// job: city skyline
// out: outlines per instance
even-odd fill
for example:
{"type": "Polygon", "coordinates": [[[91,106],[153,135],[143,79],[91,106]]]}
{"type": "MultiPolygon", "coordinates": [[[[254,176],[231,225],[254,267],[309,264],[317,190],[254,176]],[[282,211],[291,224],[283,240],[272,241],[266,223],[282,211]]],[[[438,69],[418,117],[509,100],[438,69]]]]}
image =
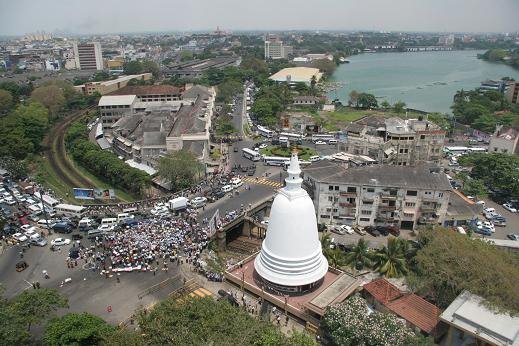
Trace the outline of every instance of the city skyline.
{"type": "Polygon", "coordinates": [[[38,31],[85,34],[148,32],[201,31],[214,30],[218,25],[221,29],[234,31],[301,30],[345,31],[356,30],[379,31],[442,32],[519,32],[519,24],[516,19],[516,15],[519,11],[519,2],[512,0],[499,0],[492,2],[480,0],[461,0],[453,4],[447,0],[434,1],[430,0],[420,1],[402,0],[389,4],[382,0],[369,0],[359,3],[348,1],[324,0],[319,4],[323,15],[315,16],[316,8],[293,0],[284,1],[282,4],[269,0],[262,2],[260,6],[254,6],[234,0],[225,0],[218,4],[204,0],[196,0],[188,3],[175,1],[153,0],[147,1],[145,10],[140,6],[132,6],[126,1],[115,0],[108,3],[94,0],[86,4],[80,2],[71,7],[69,2],[59,0],[43,3],[33,3],[27,0],[4,4],[0,20],[0,35],[18,35],[38,31]]]}

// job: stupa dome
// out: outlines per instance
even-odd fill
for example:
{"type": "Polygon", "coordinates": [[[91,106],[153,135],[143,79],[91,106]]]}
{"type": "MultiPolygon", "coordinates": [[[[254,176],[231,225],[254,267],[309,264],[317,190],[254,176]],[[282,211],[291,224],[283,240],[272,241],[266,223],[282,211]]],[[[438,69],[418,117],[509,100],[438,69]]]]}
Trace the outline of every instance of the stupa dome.
{"type": "Polygon", "coordinates": [[[306,191],[301,186],[302,182],[297,154],[293,152],[288,169],[288,176],[285,180],[286,185],[275,198],[272,205],[266,236],[262,244],[261,253],[255,258],[255,270],[261,278],[275,285],[278,290],[285,287],[290,291],[304,291],[318,284],[325,275],[328,269],[328,262],[323,255],[318,235],[317,224],[313,203],[306,191]]]}

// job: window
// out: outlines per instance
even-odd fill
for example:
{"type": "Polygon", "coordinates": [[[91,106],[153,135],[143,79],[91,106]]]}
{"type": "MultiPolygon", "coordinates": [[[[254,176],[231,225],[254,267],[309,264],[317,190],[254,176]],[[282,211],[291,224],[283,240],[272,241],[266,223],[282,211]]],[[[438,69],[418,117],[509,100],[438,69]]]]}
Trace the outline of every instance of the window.
{"type": "Polygon", "coordinates": [[[427,194],[428,196],[432,195],[432,192],[430,191],[426,191],[424,192],[426,196],[427,194]]]}
{"type": "Polygon", "coordinates": [[[365,201],[364,200],[363,205],[373,205],[373,201],[365,201]]]}
{"type": "Polygon", "coordinates": [[[371,215],[372,213],[372,211],[370,210],[362,210],[361,213],[361,215],[371,215]]]}
{"type": "Polygon", "coordinates": [[[438,193],[438,197],[441,198],[443,197],[443,192],[439,192],[441,193],[438,193]]]}
{"type": "Polygon", "coordinates": [[[417,191],[415,190],[407,190],[406,195],[409,196],[417,196],[417,191]]]}
{"type": "Polygon", "coordinates": [[[335,186],[334,189],[335,191],[339,191],[339,186],[335,186]]]}
{"type": "Polygon", "coordinates": [[[329,196],[328,199],[329,202],[332,202],[333,200],[333,196],[329,196]]]}
{"type": "Polygon", "coordinates": [[[416,205],[416,203],[412,202],[405,202],[405,207],[415,207],[416,205]]]}
{"type": "Polygon", "coordinates": [[[425,135],[422,135],[421,134],[420,139],[424,140],[422,139],[425,139],[425,135]]]}
{"type": "Polygon", "coordinates": [[[375,189],[373,188],[367,188],[367,192],[371,193],[375,192],[375,189]]]}
{"type": "Polygon", "coordinates": [[[360,218],[360,221],[364,222],[368,222],[371,220],[368,218],[360,218]]]}
{"type": "Polygon", "coordinates": [[[333,211],[334,213],[338,211],[338,209],[334,208],[333,211]]]}
{"type": "Polygon", "coordinates": [[[321,215],[321,217],[320,215],[321,219],[328,219],[331,217],[328,215],[321,215]]]}
{"type": "Polygon", "coordinates": [[[329,185],[329,191],[333,191],[334,187],[333,185],[329,185]]]}
{"type": "Polygon", "coordinates": [[[347,192],[356,193],[357,191],[356,187],[348,187],[347,190],[347,192]]]}

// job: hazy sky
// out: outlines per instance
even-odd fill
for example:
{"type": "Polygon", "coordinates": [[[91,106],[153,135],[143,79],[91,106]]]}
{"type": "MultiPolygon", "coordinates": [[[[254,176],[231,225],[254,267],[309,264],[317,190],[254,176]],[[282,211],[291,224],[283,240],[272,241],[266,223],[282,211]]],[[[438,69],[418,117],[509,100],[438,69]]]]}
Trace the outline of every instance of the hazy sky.
{"type": "Polygon", "coordinates": [[[58,30],[74,33],[134,32],[151,31],[203,30],[214,29],[218,24],[222,29],[237,30],[324,29],[347,30],[426,31],[441,31],[506,32],[519,31],[519,0],[312,0],[138,0],[0,0],[0,35],[22,34],[39,30],[52,31],[58,30]]]}

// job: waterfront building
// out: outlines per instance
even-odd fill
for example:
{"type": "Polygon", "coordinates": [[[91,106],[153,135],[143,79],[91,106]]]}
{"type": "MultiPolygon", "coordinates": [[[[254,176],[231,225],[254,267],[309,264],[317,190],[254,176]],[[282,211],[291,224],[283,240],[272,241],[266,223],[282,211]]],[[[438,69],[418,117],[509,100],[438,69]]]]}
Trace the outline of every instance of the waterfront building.
{"type": "Polygon", "coordinates": [[[93,42],[80,44],[75,41],[73,45],[75,62],[76,67],[80,70],[103,70],[103,60],[102,55],[101,46],[99,42],[93,42]]]}
{"type": "Polygon", "coordinates": [[[325,224],[341,224],[367,226],[382,225],[396,225],[404,229],[414,229],[421,224],[443,224],[446,216],[450,195],[452,188],[444,172],[437,167],[428,165],[411,166],[381,165],[368,165],[357,167],[352,165],[348,168],[333,162],[324,160],[312,164],[304,169],[304,185],[314,203],[318,223],[325,224]]]}
{"type": "Polygon", "coordinates": [[[260,283],[272,291],[291,293],[301,293],[313,290],[320,285],[328,270],[328,263],[323,254],[318,235],[317,224],[312,201],[308,194],[302,187],[301,173],[297,153],[293,153],[287,170],[288,176],[285,180],[286,186],[279,191],[272,204],[266,237],[263,241],[261,251],[254,261],[254,266],[260,283]]]}
{"type": "Polygon", "coordinates": [[[349,125],[345,129],[347,140],[341,145],[341,149],[346,152],[357,155],[366,155],[381,163],[407,166],[423,162],[440,163],[442,156],[445,137],[446,132],[434,123],[421,119],[411,119],[405,120],[398,118],[387,118],[380,116],[367,116],[349,125]]]}
{"type": "Polygon", "coordinates": [[[284,82],[290,85],[293,85],[300,82],[310,85],[313,77],[317,81],[315,82],[319,82],[323,75],[318,68],[302,67],[292,67],[290,68],[285,68],[270,76],[269,79],[278,82],[284,82]]]}

